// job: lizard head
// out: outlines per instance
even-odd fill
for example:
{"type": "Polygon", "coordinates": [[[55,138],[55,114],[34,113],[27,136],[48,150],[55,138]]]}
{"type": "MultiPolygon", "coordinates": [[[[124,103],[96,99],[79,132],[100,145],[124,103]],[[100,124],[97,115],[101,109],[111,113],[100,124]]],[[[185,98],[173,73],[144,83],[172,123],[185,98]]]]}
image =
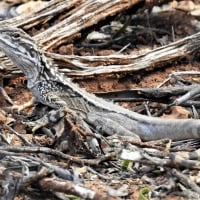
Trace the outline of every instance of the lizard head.
{"type": "Polygon", "coordinates": [[[37,79],[39,74],[43,69],[43,64],[44,60],[43,57],[43,53],[40,51],[32,38],[22,30],[18,28],[10,27],[0,27],[0,48],[11,60],[26,76],[28,80],[28,86],[31,87],[37,79]]]}

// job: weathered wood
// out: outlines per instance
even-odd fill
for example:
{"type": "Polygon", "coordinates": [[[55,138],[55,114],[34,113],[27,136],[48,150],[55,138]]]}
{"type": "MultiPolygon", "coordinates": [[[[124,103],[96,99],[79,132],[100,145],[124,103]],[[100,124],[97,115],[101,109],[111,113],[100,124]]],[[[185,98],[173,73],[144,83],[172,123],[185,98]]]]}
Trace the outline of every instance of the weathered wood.
{"type": "MultiPolygon", "coordinates": [[[[29,14],[22,15],[15,18],[0,22],[0,26],[5,26],[9,25],[21,27],[26,30],[37,25],[48,21],[54,16],[64,12],[66,13],[64,19],[57,24],[38,34],[34,38],[39,43],[42,48],[47,50],[51,48],[55,48],[60,45],[68,39],[79,33],[86,28],[91,26],[108,17],[137,4],[139,0],[132,1],[122,0],[117,0],[113,1],[109,0],[103,1],[91,1],[85,0],[79,1],[75,0],[71,1],[67,0],[54,0],[47,3],[47,5],[42,8],[36,10],[29,14]]],[[[133,72],[143,69],[148,70],[163,66],[167,63],[182,57],[186,57],[199,49],[199,34],[197,34],[154,50],[142,55],[137,56],[129,55],[90,56],[86,56],[82,57],[78,56],[67,56],[55,54],[49,54],[49,56],[59,63],[62,61],[64,66],[58,65],[61,71],[71,76],[88,76],[96,74],[105,74],[126,72],[135,71],[133,72]],[[114,64],[105,66],[105,62],[114,64]],[[66,66],[70,66],[66,70],[66,66]]],[[[1,64],[0,69],[4,69],[13,71],[13,64],[0,52],[0,58],[1,64]]]]}
{"type": "MultiPolygon", "coordinates": [[[[106,74],[128,72],[135,72],[141,70],[152,70],[156,68],[159,68],[166,65],[166,64],[181,58],[188,57],[197,52],[200,48],[200,32],[193,35],[184,38],[180,40],[165,46],[157,48],[142,55],[137,56],[133,55],[119,55],[97,56],[88,56],[66,55],[61,55],[53,53],[47,53],[47,56],[51,57],[58,65],[60,71],[67,74],[71,76],[88,76],[100,74],[106,74]],[[110,65],[104,66],[101,65],[102,62],[106,63],[114,63],[114,65],[110,65]],[[97,63],[100,63],[99,67],[97,63]],[[66,66],[70,66],[67,69],[66,66]],[[127,64],[120,64],[125,63],[127,64]]],[[[9,69],[9,61],[5,58],[3,54],[0,58],[2,67],[7,69],[13,70],[12,65],[9,69]]]]}
{"type": "Polygon", "coordinates": [[[40,25],[46,22],[47,22],[57,15],[70,9],[77,5],[81,4],[82,1],[76,0],[52,0],[54,1],[49,1],[48,3],[41,7],[36,9],[33,9],[32,12],[26,13],[18,16],[14,18],[8,19],[0,22],[0,26],[14,26],[22,28],[26,30],[31,28],[35,26],[40,24],[40,25]]]}
{"type": "Polygon", "coordinates": [[[86,1],[79,6],[78,6],[73,10],[73,14],[62,21],[43,32],[35,36],[36,41],[39,41],[39,44],[45,45],[44,49],[47,50],[51,48],[55,48],[63,43],[66,39],[73,35],[78,33],[82,30],[93,25],[98,23],[100,21],[104,20],[106,17],[115,15],[115,14],[127,9],[141,1],[142,0],[133,0],[129,1],[125,0],[107,0],[105,1],[86,1]]]}
{"type": "MultiPolygon", "coordinates": [[[[142,0],[117,0],[113,1],[111,0],[97,1],[81,0],[83,1],[73,0],[74,1],[66,0],[52,0],[43,7],[33,11],[33,12],[0,22],[0,26],[14,26],[22,28],[25,30],[27,30],[40,24],[41,25],[44,23],[49,21],[52,17],[59,16],[60,13],[64,13],[64,19],[57,24],[53,26],[42,32],[34,37],[38,44],[42,48],[47,50],[51,48],[55,48],[63,43],[67,39],[75,35],[86,28],[95,24],[109,16],[115,15],[115,14],[127,9],[141,1],[142,0]]],[[[13,70],[13,64],[10,63],[0,51],[0,58],[1,64],[0,69],[13,70]]]]}
{"type": "Polygon", "coordinates": [[[29,13],[24,14],[11,19],[5,20],[0,22],[0,26],[14,26],[22,28],[25,30],[27,30],[37,25],[41,25],[62,13],[64,14],[64,19],[58,23],[39,34],[35,38],[39,44],[47,45],[43,48],[47,49],[51,47],[55,47],[63,42],[66,38],[70,37],[75,34],[88,27],[98,23],[100,21],[105,19],[106,17],[115,15],[115,14],[127,9],[141,1],[142,0],[106,0],[102,1],[76,0],[52,0],[44,6],[29,13]]]}
{"type": "MultiPolygon", "coordinates": [[[[141,70],[150,70],[164,66],[168,63],[181,58],[189,56],[196,52],[200,49],[200,31],[199,33],[189,36],[165,46],[155,49],[146,53],[142,55],[137,56],[131,55],[119,55],[97,56],[70,56],[54,54],[47,54],[51,57],[56,61],[62,61],[69,65],[73,66],[71,70],[67,69],[66,71],[63,69],[59,71],[65,72],[72,76],[87,76],[101,74],[106,74],[128,72],[135,72],[141,70]],[[95,68],[93,62],[96,65],[103,62],[113,63],[116,65],[101,66],[103,65],[95,66],[95,68]],[[127,64],[120,64],[125,63],[127,64]]],[[[61,66],[58,67],[62,68],[61,66]]]]}

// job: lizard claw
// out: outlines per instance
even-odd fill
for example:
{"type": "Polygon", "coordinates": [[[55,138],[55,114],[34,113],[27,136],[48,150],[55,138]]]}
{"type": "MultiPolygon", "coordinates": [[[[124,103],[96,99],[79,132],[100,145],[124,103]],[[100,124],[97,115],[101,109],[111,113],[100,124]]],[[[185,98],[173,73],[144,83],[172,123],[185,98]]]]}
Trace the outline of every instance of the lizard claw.
{"type": "Polygon", "coordinates": [[[12,112],[14,112],[16,110],[19,115],[20,113],[20,112],[26,108],[24,105],[25,104],[21,105],[14,105],[10,107],[12,112]]]}

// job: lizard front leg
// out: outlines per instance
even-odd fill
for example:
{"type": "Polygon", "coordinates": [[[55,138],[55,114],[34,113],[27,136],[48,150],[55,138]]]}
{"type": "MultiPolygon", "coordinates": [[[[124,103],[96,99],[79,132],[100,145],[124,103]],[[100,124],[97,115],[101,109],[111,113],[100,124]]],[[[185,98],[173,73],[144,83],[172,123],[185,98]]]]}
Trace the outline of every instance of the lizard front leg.
{"type": "MultiPolygon", "coordinates": [[[[83,135],[86,136],[86,140],[88,145],[92,150],[93,153],[98,154],[101,152],[101,149],[97,140],[94,136],[93,138],[93,133],[90,128],[88,124],[76,113],[68,108],[69,107],[64,107],[57,110],[53,110],[48,113],[41,118],[33,122],[26,122],[26,124],[33,127],[32,130],[34,132],[38,129],[43,127],[51,123],[55,123],[56,122],[60,119],[64,117],[66,114],[70,114],[70,116],[74,119],[75,119],[76,124],[78,124],[79,130],[82,130],[81,133],[87,133],[83,135]]],[[[67,119],[66,117],[66,120],[70,120],[72,119],[67,119]]]]}
{"type": "Polygon", "coordinates": [[[31,107],[35,105],[37,101],[35,97],[32,97],[29,101],[23,104],[19,105],[12,105],[11,108],[12,112],[13,110],[17,110],[18,114],[19,113],[23,110],[27,108],[31,107]]]}
{"type": "Polygon", "coordinates": [[[47,125],[51,123],[55,123],[56,122],[60,119],[66,115],[66,113],[71,113],[72,111],[66,108],[60,108],[62,109],[54,110],[50,111],[49,113],[45,115],[41,118],[35,121],[29,122],[25,122],[26,125],[33,127],[32,130],[34,132],[39,129],[46,126],[47,125]]]}
{"type": "Polygon", "coordinates": [[[0,87],[0,92],[7,101],[11,104],[12,104],[12,106],[6,107],[8,109],[12,111],[17,110],[17,113],[19,113],[23,110],[30,107],[34,106],[36,102],[37,102],[35,97],[32,97],[31,100],[30,100],[27,102],[23,104],[19,105],[14,105],[13,101],[12,101],[3,88],[4,87],[0,87]]]}

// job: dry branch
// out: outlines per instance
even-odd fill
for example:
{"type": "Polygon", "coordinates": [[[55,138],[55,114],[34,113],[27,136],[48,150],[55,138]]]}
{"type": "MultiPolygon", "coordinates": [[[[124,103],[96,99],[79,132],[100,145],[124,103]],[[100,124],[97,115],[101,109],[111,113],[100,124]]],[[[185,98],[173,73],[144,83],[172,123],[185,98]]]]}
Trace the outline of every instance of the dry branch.
{"type": "MultiPolygon", "coordinates": [[[[35,36],[36,41],[45,49],[54,48],[80,32],[86,28],[95,24],[109,16],[111,16],[136,4],[140,1],[128,1],[124,0],[112,1],[107,0],[105,1],[79,1],[55,0],[48,3],[42,8],[36,10],[29,14],[24,15],[11,19],[0,22],[0,26],[11,25],[22,27],[25,29],[30,29],[30,28],[48,21],[54,16],[66,12],[64,20],[35,36]]],[[[105,74],[137,71],[143,69],[151,69],[165,65],[167,63],[182,57],[186,57],[199,49],[199,33],[195,34],[178,41],[154,50],[142,55],[137,56],[129,55],[90,56],[67,56],[56,54],[48,54],[54,61],[59,63],[62,61],[62,65],[58,65],[62,72],[67,73],[72,76],[87,76],[97,74],[105,74]],[[105,63],[114,63],[111,65],[105,66],[105,63]]],[[[13,70],[13,66],[4,55],[0,55],[1,65],[0,69],[13,70]]]]}
{"type": "Polygon", "coordinates": [[[88,27],[98,23],[100,21],[105,19],[106,17],[115,15],[115,14],[127,9],[141,1],[142,0],[114,0],[94,1],[84,0],[80,1],[76,0],[71,1],[69,0],[53,0],[48,3],[43,7],[32,11],[33,12],[0,22],[0,26],[13,26],[20,27],[26,30],[31,28],[39,24],[47,22],[57,15],[57,17],[60,13],[64,13],[65,18],[57,24],[49,28],[43,32],[34,37],[39,44],[47,45],[43,47],[46,49],[62,44],[66,38],[70,37],[88,27]]]}
{"type": "MultiPolygon", "coordinates": [[[[186,37],[178,41],[162,47],[156,49],[142,55],[137,56],[129,55],[119,55],[97,56],[69,56],[54,54],[47,54],[56,61],[61,61],[66,62],[67,65],[71,64],[71,66],[74,66],[75,70],[71,70],[67,69],[67,74],[74,76],[86,76],[100,74],[105,74],[127,72],[133,72],[141,70],[151,70],[165,65],[168,63],[178,59],[179,58],[187,57],[197,52],[200,48],[200,31],[199,33],[186,37]],[[115,65],[104,66],[100,66],[92,67],[93,63],[97,64],[103,62],[108,62],[115,63],[115,65]],[[127,62],[130,62],[126,64],[119,64],[127,62]]],[[[66,72],[65,70],[61,70],[62,72],[66,72]]]]}
{"type": "MultiPolygon", "coordinates": [[[[67,0],[53,0],[46,4],[46,6],[36,10],[29,14],[25,14],[11,19],[0,22],[0,26],[14,26],[22,28],[26,30],[36,26],[47,22],[57,15],[58,17],[60,13],[64,13],[64,19],[58,23],[37,35],[36,34],[35,38],[38,44],[42,46],[43,49],[55,48],[63,43],[68,39],[74,35],[78,34],[86,28],[95,24],[109,16],[111,16],[123,10],[127,9],[141,1],[142,0],[133,0],[129,1],[125,0],[119,0],[111,1],[113,0],[97,1],[93,1],[85,0],[79,1],[75,0],[71,1],[67,0]]],[[[1,65],[0,69],[12,70],[13,68],[12,64],[7,60],[3,54],[0,54],[1,65]]]]}
{"type": "Polygon", "coordinates": [[[106,17],[111,16],[136,4],[141,0],[134,0],[130,1],[124,0],[109,0],[105,1],[86,1],[79,6],[76,7],[72,15],[55,25],[43,32],[35,36],[36,41],[39,41],[39,44],[45,45],[44,49],[47,50],[53,48],[54,48],[60,45],[68,38],[78,33],[84,29],[98,23],[100,21],[104,20],[106,17]]]}
{"type": "MultiPolygon", "coordinates": [[[[193,35],[184,38],[180,40],[165,46],[157,48],[142,55],[137,56],[133,55],[119,55],[97,56],[87,56],[67,55],[63,55],[52,53],[47,53],[47,56],[52,58],[57,65],[60,71],[67,74],[71,76],[90,76],[99,74],[109,74],[127,72],[135,72],[141,70],[152,70],[166,65],[166,64],[181,58],[188,57],[193,54],[197,53],[200,47],[200,32],[193,35]],[[101,64],[102,62],[107,63],[114,63],[114,65],[106,65],[108,66],[98,65],[99,62],[101,64]],[[126,64],[120,64],[122,63],[128,63],[126,64]]],[[[9,64],[9,62],[4,56],[0,59],[5,59],[1,61],[4,69],[5,65],[7,70],[14,70],[9,64]]]]}
{"type": "MultiPolygon", "coordinates": [[[[40,181],[40,185],[43,190],[53,191],[58,192],[68,193],[76,195],[84,199],[99,200],[97,199],[108,200],[114,200],[114,198],[110,196],[110,195],[107,194],[106,196],[100,193],[101,192],[96,192],[92,190],[79,185],[73,183],[69,181],[61,181],[57,180],[54,178],[45,178],[40,181]]],[[[116,199],[118,199],[119,198],[115,198],[116,199]]]]}
{"type": "Polygon", "coordinates": [[[40,24],[40,25],[46,22],[47,22],[57,15],[68,10],[81,3],[81,1],[77,0],[52,0],[54,1],[49,1],[48,3],[41,7],[33,10],[32,12],[26,13],[22,15],[17,16],[17,17],[6,20],[0,22],[0,26],[14,26],[22,28],[26,30],[31,28],[35,26],[40,24]]]}

